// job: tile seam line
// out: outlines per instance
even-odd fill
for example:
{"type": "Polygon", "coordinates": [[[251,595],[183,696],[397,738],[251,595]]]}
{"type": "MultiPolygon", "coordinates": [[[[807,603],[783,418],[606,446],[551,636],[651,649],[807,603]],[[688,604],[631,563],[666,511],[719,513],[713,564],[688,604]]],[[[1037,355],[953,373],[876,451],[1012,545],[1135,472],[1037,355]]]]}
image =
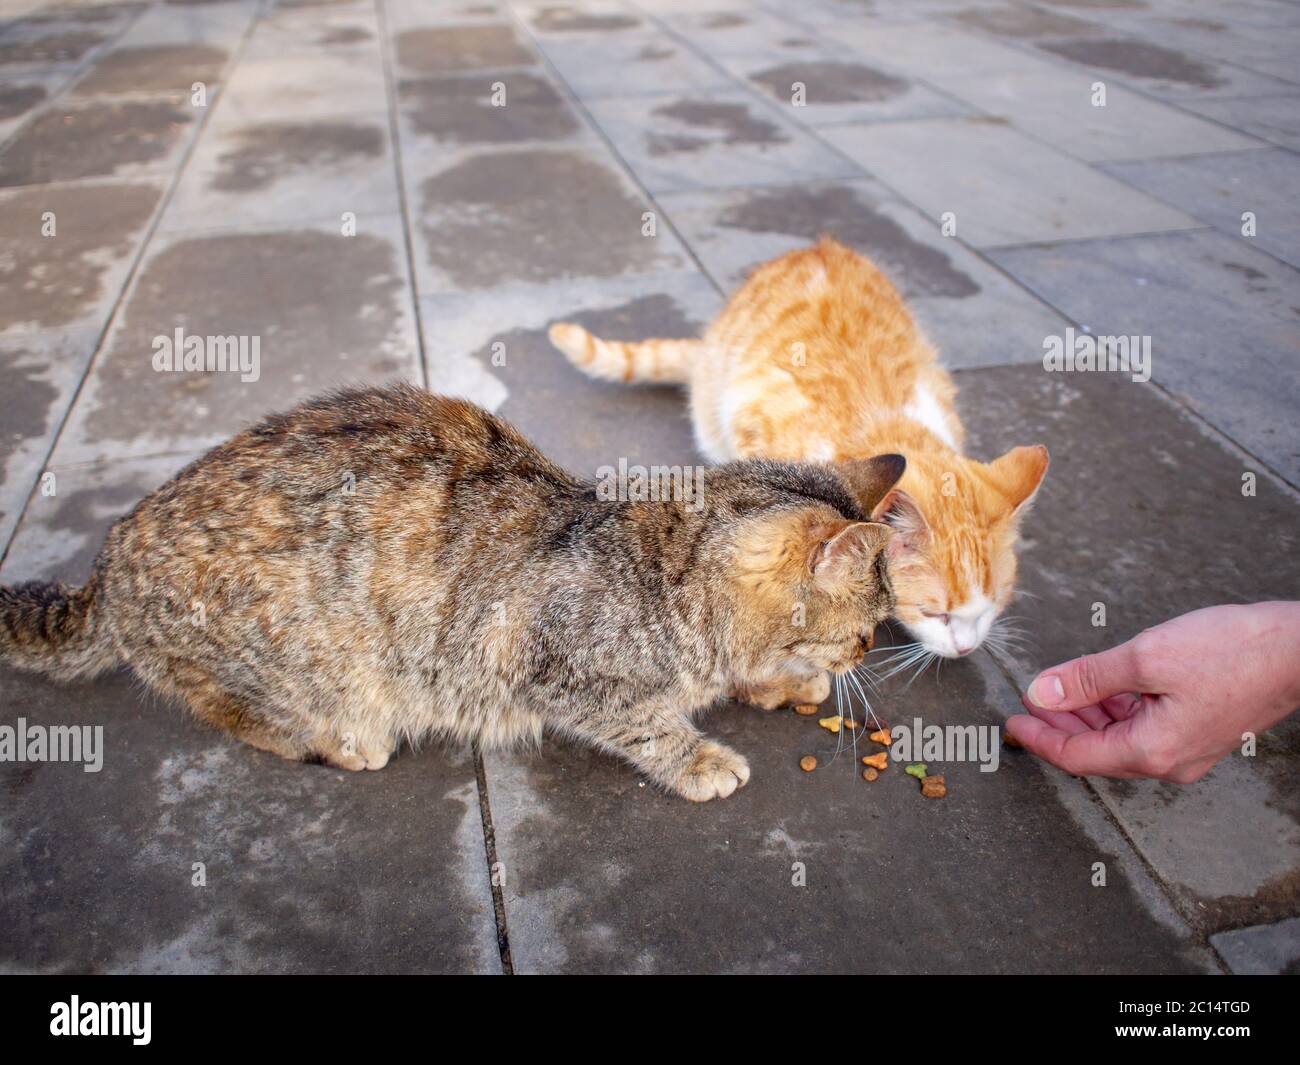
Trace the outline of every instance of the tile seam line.
{"type": "Polygon", "coordinates": [[[513,5],[508,4],[506,9],[514,22],[520,29],[539,58],[543,67],[558,85],[567,101],[607,150],[626,176],[635,186],[650,205],[658,219],[662,219],[700,275],[706,279],[717,295],[726,298],[727,292],[699,258],[679,230],[654,193],[645,184],[637,174],[542,47],[522,16],[513,5]]]}
{"type": "Polygon", "coordinates": [[[124,306],[128,294],[132,289],[165,212],[172,199],[193,154],[215,111],[225,98],[229,75],[234,69],[265,10],[265,0],[261,0],[222,71],[223,81],[215,103],[204,108],[189,142],[165,186],[159,202],[147,226],[102,326],[98,331],[94,349],[57,425],[41,465],[19,513],[13,529],[0,554],[0,568],[7,560],[19,528],[25,520],[39,487],[42,473],[47,469],[89,378],[99,360],[105,343],[124,306]]]}
{"type": "Polygon", "coordinates": [[[421,383],[427,391],[431,385],[425,343],[420,289],[416,269],[412,232],[412,224],[405,184],[405,170],[397,108],[397,88],[392,63],[392,44],[386,9],[386,0],[372,0],[381,42],[381,61],[385,83],[386,109],[392,153],[393,173],[398,199],[398,213],[401,220],[402,240],[409,282],[408,291],[412,310],[421,383]]]}
{"type": "MultiPolygon", "coordinates": [[[[1086,777],[1074,777],[1081,783],[1086,794],[1105,820],[1129,849],[1150,881],[1157,887],[1171,911],[1183,924],[1190,940],[1205,949],[1211,958],[1217,962],[1222,974],[1229,974],[1230,970],[1222,956],[1210,942],[1210,934],[1199,927],[1188,913],[1166,881],[1161,877],[1133,838],[1114,814],[1090,779],[1086,777]]],[[[990,649],[986,651],[1016,695],[1020,695],[1020,688],[1010,668],[997,653],[990,649]]]]}

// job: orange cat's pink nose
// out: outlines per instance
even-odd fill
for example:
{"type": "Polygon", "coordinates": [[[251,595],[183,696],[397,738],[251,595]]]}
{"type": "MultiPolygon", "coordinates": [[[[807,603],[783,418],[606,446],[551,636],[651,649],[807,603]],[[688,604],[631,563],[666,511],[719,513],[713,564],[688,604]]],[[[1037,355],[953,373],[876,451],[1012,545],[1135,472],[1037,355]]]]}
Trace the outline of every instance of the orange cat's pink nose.
{"type": "Polygon", "coordinates": [[[957,655],[964,656],[970,653],[975,648],[972,646],[957,646],[956,651],[957,655]]]}

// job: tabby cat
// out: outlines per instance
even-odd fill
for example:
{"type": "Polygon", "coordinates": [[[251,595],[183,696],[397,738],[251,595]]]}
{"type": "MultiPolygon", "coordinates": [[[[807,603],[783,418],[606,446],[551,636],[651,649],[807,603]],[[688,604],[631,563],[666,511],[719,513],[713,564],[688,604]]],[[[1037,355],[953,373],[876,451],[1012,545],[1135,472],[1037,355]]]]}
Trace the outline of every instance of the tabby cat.
{"type": "Polygon", "coordinates": [[[0,589],[0,660],[62,679],[86,677],[125,662],[154,690],[184,700],[198,717],[257,747],[288,758],[357,770],[382,768],[401,741],[436,735],[493,746],[540,739],[546,729],[621,755],[662,787],[697,802],[728,795],[750,778],[743,756],[701,735],[692,716],[733,686],[851,669],[894,603],[883,555],[892,531],[867,517],[902,474],[902,459],[886,456],[829,467],[745,460],[705,471],[698,500],[639,503],[608,500],[546,459],[508,424],[468,403],[400,386],[339,392],[270,418],[194,462],[113,526],[87,584],[77,589],[40,583],[0,589]]]}
{"type": "Polygon", "coordinates": [[[928,654],[958,658],[982,644],[1013,594],[1017,568],[1015,549],[1020,521],[1046,472],[1049,454],[1042,445],[1015,448],[987,464],[963,455],[963,429],[954,406],[956,388],[887,277],[868,260],[833,240],[823,239],[813,247],[792,252],[755,269],[701,339],[648,340],[633,344],[601,340],[571,322],[552,325],[550,338],[575,365],[594,377],[620,381],[672,382],[688,385],[695,434],[700,451],[712,461],[756,457],[788,461],[832,462],[889,452],[903,454],[908,465],[899,486],[875,506],[872,517],[890,524],[898,533],[889,547],[890,568],[898,601],[895,613],[928,654]]]}

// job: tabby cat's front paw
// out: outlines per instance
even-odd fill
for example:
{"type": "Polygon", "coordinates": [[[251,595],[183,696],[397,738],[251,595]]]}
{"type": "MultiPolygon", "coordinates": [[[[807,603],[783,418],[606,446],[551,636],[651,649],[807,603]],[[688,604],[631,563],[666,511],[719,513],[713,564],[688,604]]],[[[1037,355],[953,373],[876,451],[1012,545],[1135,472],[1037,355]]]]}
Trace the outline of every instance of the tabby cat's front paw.
{"type": "Polygon", "coordinates": [[[750,769],[744,757],[727,747],[712,741],[704,741],[677,782],[677,790],[684,797],[695,802],[702,802],[721,797],[727,797],[749,780],[750,769]]]}

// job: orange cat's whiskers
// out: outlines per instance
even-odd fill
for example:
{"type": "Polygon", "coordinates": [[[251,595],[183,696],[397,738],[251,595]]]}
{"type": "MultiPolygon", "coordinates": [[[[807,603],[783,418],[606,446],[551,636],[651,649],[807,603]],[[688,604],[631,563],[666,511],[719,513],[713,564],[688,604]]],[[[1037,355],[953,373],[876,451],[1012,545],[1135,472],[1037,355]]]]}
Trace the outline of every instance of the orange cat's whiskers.
{"type": "Polygon", "coordinates": [[[848,681],[856,690],[858,695],[861,699],[865,710],[864,723],[866,719],[865,715],[869,715],[878,731],[881,727],[881,723],[874,712],[860,678],[853,671],[844,674],[848,681]]]}

